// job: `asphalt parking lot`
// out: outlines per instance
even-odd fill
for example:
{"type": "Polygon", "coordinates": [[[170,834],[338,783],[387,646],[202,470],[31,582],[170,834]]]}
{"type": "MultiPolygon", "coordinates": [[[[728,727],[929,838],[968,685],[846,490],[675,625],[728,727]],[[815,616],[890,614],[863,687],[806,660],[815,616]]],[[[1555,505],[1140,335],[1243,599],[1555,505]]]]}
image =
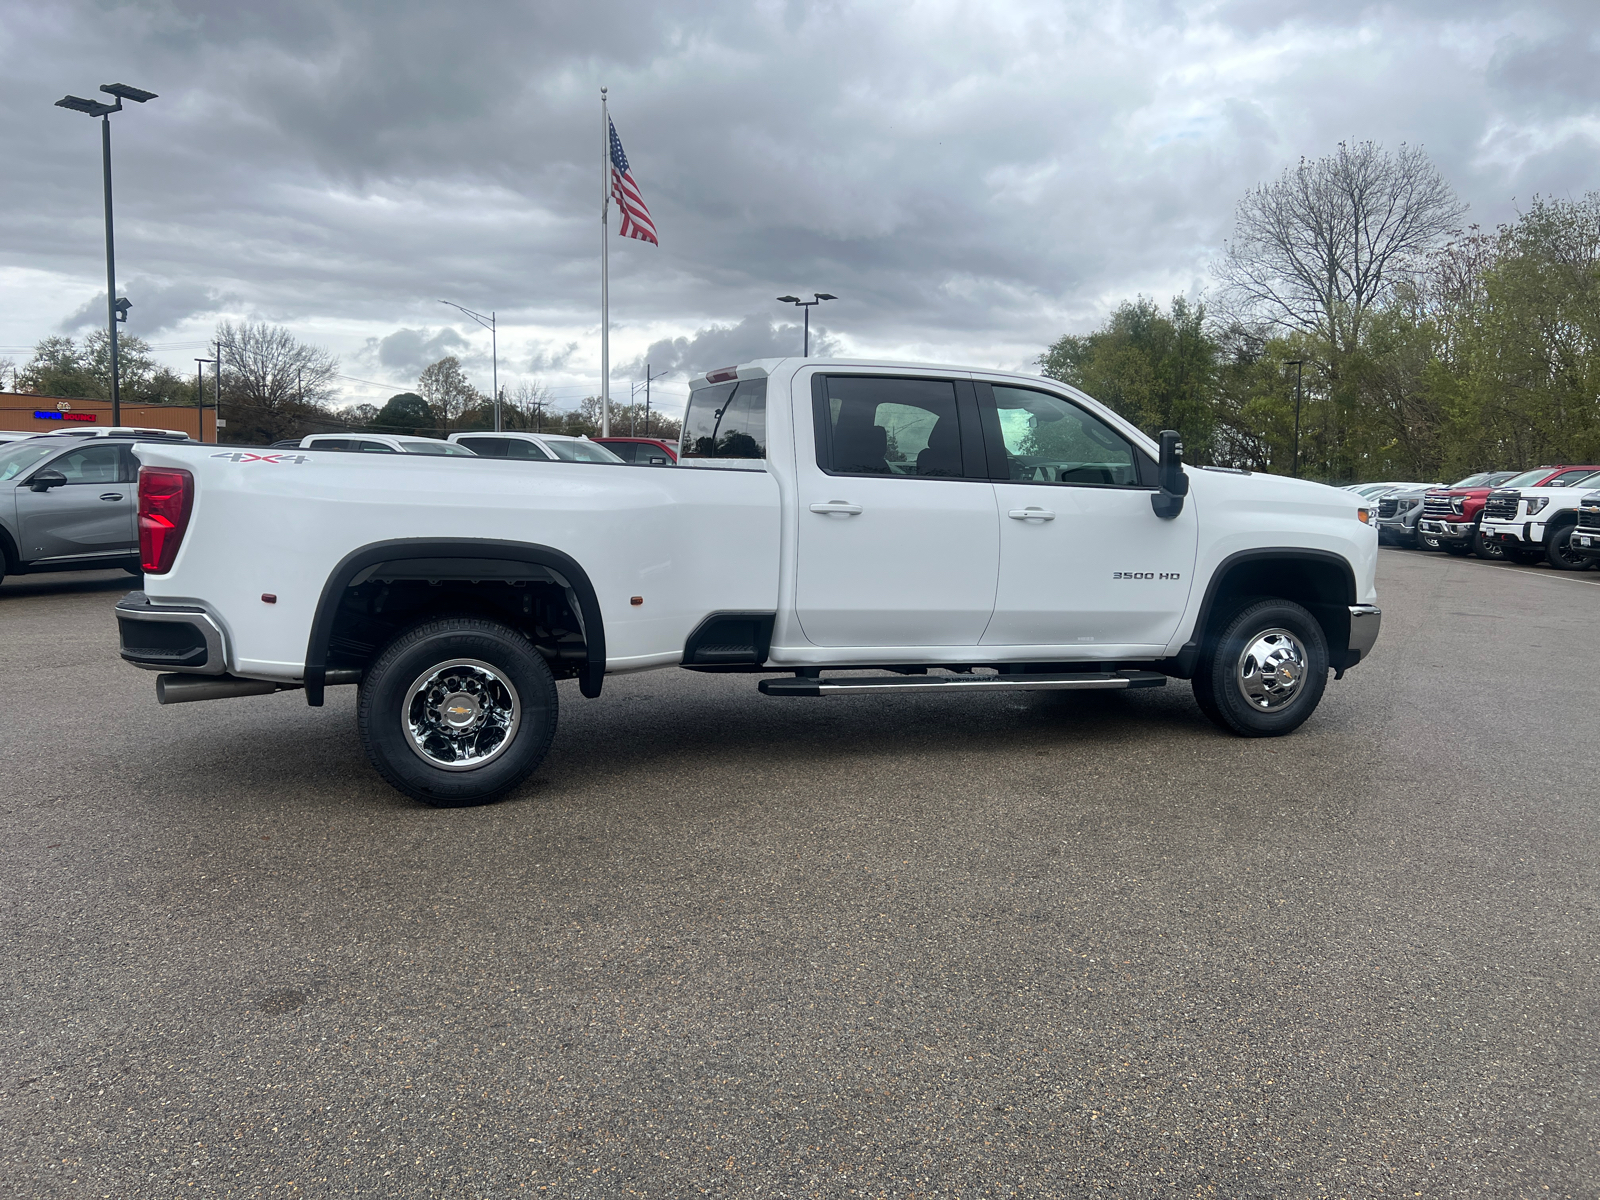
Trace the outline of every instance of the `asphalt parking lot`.
{"type": "Polygon", "coordinates": [[[350,688],[314,711],[297,694],[158,708],[150,676],[119,663],[110,609],[126,576],[12,577],[0,587],[7,730],[0,756],[0,1196],[1226,1196],[1592,1197],[1600,1193],[1600,670],[1600,579],[1386,549],[1379,570],[1385,629],[1373,659],[1334,685],[1313,721],[1290,739],[1237,741],[1207,724],[1184,686],[1118,695],[766,699],[749,679],[667,671],[613,680],[593,703],[562,684],[563,723],[548,763],[522,793],[493,808],[441,811],[418,807],[381,783],[358,749],[350,688]]]}

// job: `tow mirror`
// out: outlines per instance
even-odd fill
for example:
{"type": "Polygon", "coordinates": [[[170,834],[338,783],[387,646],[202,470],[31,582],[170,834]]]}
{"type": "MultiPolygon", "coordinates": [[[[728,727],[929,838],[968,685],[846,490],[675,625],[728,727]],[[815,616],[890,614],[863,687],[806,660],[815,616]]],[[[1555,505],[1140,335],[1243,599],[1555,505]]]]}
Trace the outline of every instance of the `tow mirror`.
{"type": "Polygon", "coordinates": [[[1157,516],[1163,519],[1176,518],[1182,511],[1189,488],[1189,480],[1183,469],[1183,445],[1178,431],[1166,430],[1159,435],[1160,453],[1158,472],[1158,492],[1151,497],[1153,510],[1157,516]]]}
{"type": "Polygon", "coordinates": [[[67,483],[67,479],[59,470],[45,469],[34,474],[29,483],[30,489],[35,492],[41,493],[55,487],[63,486],[67,483]]]}

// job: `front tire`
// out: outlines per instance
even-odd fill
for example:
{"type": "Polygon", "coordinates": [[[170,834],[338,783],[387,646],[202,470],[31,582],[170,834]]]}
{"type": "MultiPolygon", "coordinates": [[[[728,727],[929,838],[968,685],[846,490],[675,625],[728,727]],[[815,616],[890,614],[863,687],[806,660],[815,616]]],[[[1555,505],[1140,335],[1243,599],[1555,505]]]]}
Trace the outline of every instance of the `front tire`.
{"type": "Polygon", "coordinates": [[[543,657],[524,635],[498,622],[470,617],[434,619],[402,633],[379,654],[361,684],[357,716],[361,740],[374,767],[391,785],[415,799],[434,807],[464,807],[496,801],[523,782],[544,759],[557,725],[558,700],[553,677],[543,657]]]}
{"type": "Polygon", "coordinates": [[[1500,541],[1487,539],[1481,530],[1474,534],[1472,541],[1473,552],[1481,559],[1492,561],[1503,561],[1506,556],[1505,548],[1500,541]]]}
{"type": "Polygon", "coordinates": [[[1576,526],[1569,525],[1547,534],[1546,559],[1552,567],[1559,570],[1572,571],[1586,570],[1593,564],[1593,560],[1574,551],[1570,544],[1576,526]]]}
{"type": "Polygon", "coordinates": [[[1325,689],[1330,656],[1321,626],[1306,608],[1285,599],[1267,599],[1248,605],[1226,624],[1192,680],[1193,692],[1203,712],[1220,727],[1245,737],[1281,736],[1295,730],[1315,711],[1325,689]]]}
{"type": "Polygon", "coordinates": [[[1441,542],[1437,536],[1423,533],[1419,529],[1415,534],[1415,548],[1426,551],[1437,551],[1441,549],[1441,542]]]}

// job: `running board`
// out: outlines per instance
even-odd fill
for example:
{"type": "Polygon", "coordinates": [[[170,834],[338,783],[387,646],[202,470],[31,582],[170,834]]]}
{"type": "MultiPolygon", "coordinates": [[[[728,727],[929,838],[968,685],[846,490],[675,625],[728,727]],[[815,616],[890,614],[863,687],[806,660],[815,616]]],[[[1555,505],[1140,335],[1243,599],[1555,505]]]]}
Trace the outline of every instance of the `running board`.
{"type": "Polygon", "coordinates": [[[1062,690],[1103,690],[1160,687],[1166,684],[1167,676],[1155,671],[1123,670],[1103,673],[1000,674],[994,675],[952,674],[948,675],[904,676],[897,675],[827,678],[796,677],[764,679],[758,685],[763,694],[778,696],[858,695],[891,692],[951,694],[958,692],[1004,690],[1027,691],[1062,690]]]}

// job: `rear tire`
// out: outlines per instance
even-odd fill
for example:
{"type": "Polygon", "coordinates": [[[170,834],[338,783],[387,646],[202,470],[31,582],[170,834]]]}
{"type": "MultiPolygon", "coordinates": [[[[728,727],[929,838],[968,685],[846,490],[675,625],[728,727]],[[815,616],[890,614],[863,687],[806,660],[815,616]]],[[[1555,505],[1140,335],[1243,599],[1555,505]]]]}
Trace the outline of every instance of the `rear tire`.
{"type": "Polygon", "coordinates": [[[1330,660],[1327,645],[1321,626],[1306,608],[1285,599],[1267,599],[1250,604],[1229,620],[1200,664],[1191,686],[1199,706],[1213,722],[1236,735],[1250,737],[1281,736],[1299,727],[1315,711],[1325,689],[1330,660]]]}
{"type": "Polygon", "coordinates": [[[523,634],[497,622],[469,616],[430,620],[401,634],[380,653],[361,683],[357,716],[361,740],[374,767],[391,785],[415,799],[434,807],[463,807],[494,802],[522,783],[543,760],[557,726],[558,698],[553,677],[543,657],[523,634]]]}
{"type": "Polygon", "coordinates": [[[1554,569],[1568,571],[1577,571],[1589,569],[1593,564],[1594,560],[1579,554],[1571,548],[1570,542],[1576,526],[1568,525],[1547,534],[1546,559],[1554,569]]]}

